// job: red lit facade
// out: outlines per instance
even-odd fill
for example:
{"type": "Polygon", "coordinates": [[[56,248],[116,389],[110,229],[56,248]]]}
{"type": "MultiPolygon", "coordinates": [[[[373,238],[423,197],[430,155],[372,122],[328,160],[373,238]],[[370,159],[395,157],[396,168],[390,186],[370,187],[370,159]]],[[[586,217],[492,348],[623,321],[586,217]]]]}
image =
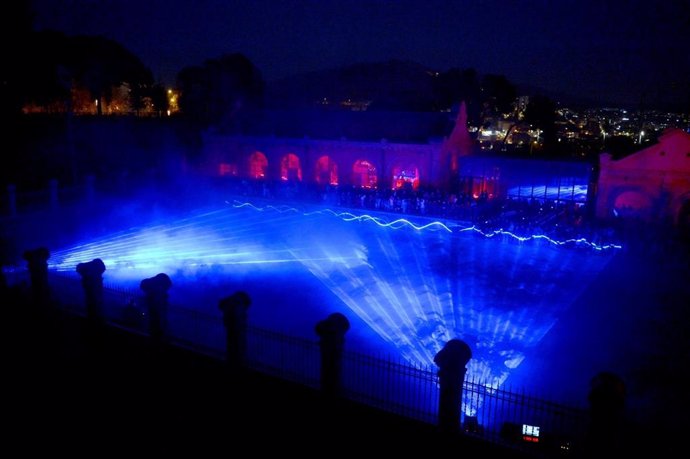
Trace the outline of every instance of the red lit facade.
{"type": "Polygon", "coordinates": [[[235,176],[246,178],[305,182],[326,185],[348,185],[369,188],[399,188],[409,186],[415,189],[420,185],[443,187],[445,178],[444,169],[440,163],[440,143],[418,144],[399,144],[384,142],[368,142],[278,138],[219,135],[210,134],[204,138],[208,174],[228,175],[229,170],[235,176]]]}
{"type": "Polygon", "coordinates": [[[609,154],[601,154],[600,159],[600,170],[597,186],[596,212],[598,217],[603,218],[619,217],[672,223],[690,227],[690,134],[678,129],[667,130],[659,139],[658,143],[619,160],[613,160],[609,154]]]}

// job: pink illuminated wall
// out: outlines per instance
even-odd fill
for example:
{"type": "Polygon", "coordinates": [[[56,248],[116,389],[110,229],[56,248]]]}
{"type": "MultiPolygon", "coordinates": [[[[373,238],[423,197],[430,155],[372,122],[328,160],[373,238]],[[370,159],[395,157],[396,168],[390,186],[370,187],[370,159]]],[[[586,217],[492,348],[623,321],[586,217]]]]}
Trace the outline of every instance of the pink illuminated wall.
{"type": "Polygon", "coordinates": [[[672,129],[665,132],[659,139],[658,143],[620,160],[612,160],[610,155],[605,153],[600,156],[600,173],[597,185],[597,217],[610,218],[614,216],[636,218],[648,221],[666,221],[676,223],[685,218],[690,200],[690,134],[678,129],[672,129]]]}
{"type": "Polygon", "coordinates": [[[441,144],[431,142],[423,144],[409,144],[391,143],[384,140],[377,142],[368,142],[345,140],[294,139],[290,138],[238,136],[209,133],[204,138],[204,148],[205,164],[215,165],[206,172],[212,175],[219,175],[219,164],[244,164],[239,170],[239,176],[253,179],[264,178],[271,180],[301,180],[322,184],[363,186],[373,188],[394,188],[395,177],[401,175],[401,170],[414,174],[414,186],[432,186],[443,187],[445,183],[441,177],[441,170],[445,170],[439,163],[441,144]],[[367,164],[363,167],[361,161],[367,164]]]}

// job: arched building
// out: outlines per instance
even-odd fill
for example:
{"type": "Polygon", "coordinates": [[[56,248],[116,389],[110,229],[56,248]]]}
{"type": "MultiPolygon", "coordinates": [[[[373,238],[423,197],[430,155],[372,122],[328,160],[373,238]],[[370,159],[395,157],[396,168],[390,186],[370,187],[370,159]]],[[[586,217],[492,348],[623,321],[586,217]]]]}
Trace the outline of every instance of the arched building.
{"type": "Polygon", "coordinates": [[[599,218],[607,219],[616,217],[635,218],[647,221],[667,222],[690,228],[690,134],[678,129],[669,129],[659,138],[658,143],[619,160],[613,160],[610,154],[601,154],[600,159],[600,168],[596,193],[596,213],[599,218]]]}
{"type": "Polygon", "coordinates": [[[370,142],[299,139],[268,137],[209,135],[204,140],[208,173],[215,175],[230,175],[255,179],[267,179],[336,185],[349,185],[370,188],[384,187],[399,188],[408,183],[415,189],[422,183],[428,186],[439,186],[441,168],[438,160],[440,144],[399,144],[385,142],[370,142]]]}
{"type": "Polygon", "coordinates": [[[650,221],[666,222],[690,228],[690,134],[678,129],[669,130],[660,137],[658,143],[620,160],[613,160],[609,154],[601,154],[598,177],[593,176],[594,165],[585,162],[543,161],[506,158],[476,154],[475,143],[467,132],[466,116],[462,105],[454,127],[448,137],[423,143],[316,139],[253,135],[232,135],[208,132],[203,138],[207,173],[253,179],[293,181],[326,185],[344,185],[368,188],[388,189],[430,187],[456,191],[471,197],[532,199],[594,204],[597,218],[630,217],[650,221]]]}
{"type": "Polygon", "coordinates": [[[420,143],[377,141],[334,140],[252,135],[232,135],[208,132],[204,139],[205,156],[208,174],[254,179],[293,181],[323,185],[345,185],[364,188],[391,189],[429,187],[450,191],[474,198],[508,198],[587,202],[592,166],[587,163],[523,160],[477,154],[476,142],[468,133],[465,103],[460,106],[451,134],[444,139],[420,143]]]}
{"type": "Polygon", "coordinates": [[[424,143],[407,143],[382,140],[377,142],[342,139],[336,140],[250,135],[232,135],[209,132],[203,137],[207,172],[213,175],[228,175],[247,178],[277,180],[336,185],[348,185],[369,188],[383,188],[394,189],[406,187],[417,189],[420,185],[441,188],[447,187],[452,177],[458,177],[458,158],[471,154],[474,143],[468,132],[466,109],[463,102],[449,137],[444,140],[431,140],[424,143]]]}

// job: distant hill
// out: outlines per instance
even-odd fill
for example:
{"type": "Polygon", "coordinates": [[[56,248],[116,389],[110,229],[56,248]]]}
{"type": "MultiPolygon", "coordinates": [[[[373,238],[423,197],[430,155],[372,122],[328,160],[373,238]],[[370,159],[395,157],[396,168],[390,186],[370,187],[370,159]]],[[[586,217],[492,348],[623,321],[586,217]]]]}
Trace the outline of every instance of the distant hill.
{"type": "Polygon", "coordinates": [[[272,108],[310,108],[314,107],[338,109],[345,108],[353,109],[407,111],[433,111],[435,99],[434,88],[435,71],[415,62],[395,60],[385,62],[361,63],[339,68],[310,72],[296,75],[267,83],[267,107],[272,108]]]}
{"type": "Polygon", "coordinates": [[[261,136],[272,136],[293,138],[332,139],[336,140],[344,138],[357,141],[379,141],[383,139],[395,143],[416,143],[439,142],[452,131],[453,121],[448,113],[438,112],[383,111],[370,110],[364,111],[334,110],[323,110],[311,108],[280,109],[274,108],[262,111],[259,117],[246,127],[245,134],[261,136]]]}
{"type": "MultiPolygon", "coordinates": [[[[401,111],[437,111],[439,106],[435,89],[437,70],[412,61],[392,60],[384,62],[359,63],[342,67],[299,74],[267,82],[267,108],[285,109],[305,108],[401,111]]],[[[578,109],[617,106],[609,101],[580,97],[562,92],[549,90],[528,84],[522,84],[511,81],[517,88],[518,95],[532,96],[538,94],[548,97],[560,105],[578,109]]]]}
{"type": "Polygon", "coordinates": [[[580,97],[557,91],[553,91],[527,84],[518,84],[516,83],[518,95],[523,96],[543,95],[549,98],[558,104],[558,106],[566,106],[570,108],[577,109],[611,107],[616,107],[616,105],[606,101],[580,97]]]}

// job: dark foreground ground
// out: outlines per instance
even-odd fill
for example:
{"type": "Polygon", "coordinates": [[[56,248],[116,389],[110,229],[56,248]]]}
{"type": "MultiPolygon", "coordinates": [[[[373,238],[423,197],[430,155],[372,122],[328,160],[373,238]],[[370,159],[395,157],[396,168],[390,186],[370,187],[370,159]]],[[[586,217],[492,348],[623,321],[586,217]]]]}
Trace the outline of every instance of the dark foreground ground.
{"type": "Polygon", "coordinates": [[[328,402],[316,391],[255,373],[239,376],[231,374],[221,361],[177,348],[153,345],[148,338],[112,328],[103,329],[97,334],[90,333],[83,318],[52,311],[48,315],[34,314],[30,305],[15,303],[5,324],[10,340],[8,359],[5,363],[5,418],[9,421],[5,436],[23,455],[68,453],[98,456],[115,452],[129,454],[184,454],[187,450],[198,457],[211,452],[222,455],[299,454],[306,457],[351,453],[384,452],[388,454],[412,452],[491,455],[495,457],[528,457],[514,451],[459,435],[442,435],[435,426],[412,421],[349,402],[328,402]]]}

